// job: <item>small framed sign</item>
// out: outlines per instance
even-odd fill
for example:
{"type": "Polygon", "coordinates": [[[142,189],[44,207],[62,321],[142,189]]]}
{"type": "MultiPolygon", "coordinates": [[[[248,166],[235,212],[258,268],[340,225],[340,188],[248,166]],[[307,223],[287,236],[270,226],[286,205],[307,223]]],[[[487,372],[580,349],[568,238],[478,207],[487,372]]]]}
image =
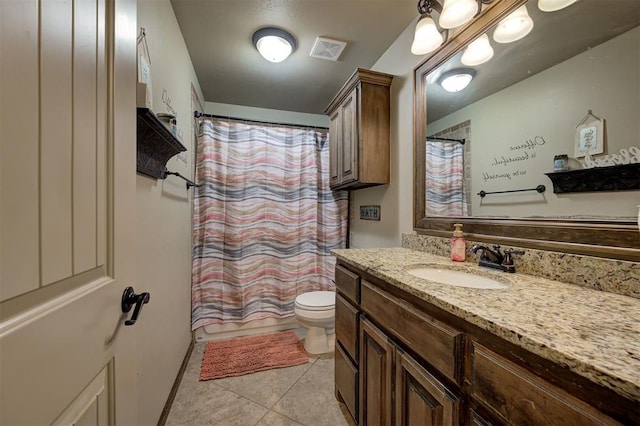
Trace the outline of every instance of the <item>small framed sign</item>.
{"type": "Polygon", "coordinates": [[[604,152],[604,120],[597,117],[592,114],[590,109],[587,114],[576,128],[575,139],[575,151],[574,155],[576,158],[583,157],[586,155],[600,154],[604,152]]]}
{"type": "Polygon", "coordinates": [[[380,221],[380,205],[371,205],[369,206],[360,206],[360,220],[367,220],[380,221]]]}

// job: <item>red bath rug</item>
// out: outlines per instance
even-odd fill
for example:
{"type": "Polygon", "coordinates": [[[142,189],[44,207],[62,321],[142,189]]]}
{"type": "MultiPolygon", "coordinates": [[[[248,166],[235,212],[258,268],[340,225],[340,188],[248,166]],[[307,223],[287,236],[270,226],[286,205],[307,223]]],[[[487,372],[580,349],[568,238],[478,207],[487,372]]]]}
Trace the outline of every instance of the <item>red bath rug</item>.
{"type": "Polygon", "coordinates": [[[200,375],[200,381],[236,376],[272,369],[299,365],[307,363],[309,359],[301,342],[293,331],[237,338],[228,340],[208,342],[205,348],[200,375]]]}

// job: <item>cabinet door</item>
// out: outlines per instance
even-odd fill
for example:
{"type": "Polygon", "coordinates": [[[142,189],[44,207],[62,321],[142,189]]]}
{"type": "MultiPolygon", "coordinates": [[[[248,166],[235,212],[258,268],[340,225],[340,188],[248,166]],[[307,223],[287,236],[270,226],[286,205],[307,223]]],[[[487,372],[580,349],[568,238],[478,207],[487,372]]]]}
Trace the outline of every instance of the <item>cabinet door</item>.
{"type": "Polygon", "coordinates": [[[335,332],[336,338],[342,345],[350,357],[357,363],[358,358],[358,313],[357,309],[347,302],[340,294],[336,294],[335,313],[335,332]]]}
{"type": "Polygon", "coordinates": [[[460,416],[460,400],[449,389],[422,367],[412,358],[397,347],[395,359],[395,370],[396,374],[395,381],[396,390],[395,395],[395,425],[429,426],[433,425],[444,426],[458,425],[460,416]]]}
{"type": "Polygon", "coordinates": [[[341,180],[342,184],[358,180],[358,131],[357,108],[357,98],[358,88],[356,88],[345,100],[340,107],[342,119],[342,144],[340,164],[341,180]]]}
{"type": "Polygon", "coordinates": [[[329,150],[330,152],[330,186],[332,187],[340,184],[341,174],[339,168],[341,159],[342,143],[342,122],[341,109],[339,108],[330,115],[330,142],[329,150]]]}
{"type": "Polygon", "coordinates": [[[360,355],[360,420],[362,425],[379,425],[390,426],[392,422],[392,382],[394,347],[385,334],[365,319],[361,319],[360,340],[361,344],[360,355]]]}
{"type": "Polygon", "coordinates": [[[335,349],[335,390],[337,399],[343,401],[351,415],[357,422],[358,414],[358,406],[357,402],[358,390],[358,370],[343,350],[341,344],[336,344],[335,349]]]}

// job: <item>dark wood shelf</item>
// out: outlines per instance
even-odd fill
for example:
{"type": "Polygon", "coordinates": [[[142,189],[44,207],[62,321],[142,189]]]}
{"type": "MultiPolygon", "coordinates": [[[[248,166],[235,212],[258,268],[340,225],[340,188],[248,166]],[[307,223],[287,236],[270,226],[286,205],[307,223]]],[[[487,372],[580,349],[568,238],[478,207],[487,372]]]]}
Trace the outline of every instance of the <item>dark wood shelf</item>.
{"type": "Polygon", "coordinates": [[[169,159],[181,152],[186,151],[186,148],[158,118],[150,109],[137,107],[137,172],[152,177],[159,179],[163,179],[166,177],[165,172],[166,164],[169,159]]]}
{"type": "Polygon", "coordinates": [[[607,191],[634,190],[640,189],[640,163],[633,164],[617,165],[604,167],[598,167],[587,169],[581,169],[558,172],[545,173],[551,180],[553,184],[553,193],[560,193],[586,192],[607,191]]]}

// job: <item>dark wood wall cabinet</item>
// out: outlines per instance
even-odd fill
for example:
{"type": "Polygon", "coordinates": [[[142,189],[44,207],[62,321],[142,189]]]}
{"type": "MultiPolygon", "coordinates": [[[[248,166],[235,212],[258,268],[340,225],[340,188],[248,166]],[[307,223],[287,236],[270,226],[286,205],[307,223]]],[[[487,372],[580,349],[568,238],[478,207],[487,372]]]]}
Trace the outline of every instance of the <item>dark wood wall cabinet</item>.
{"type": "Polygon", "coordinates": [[[336,348],[335,389],[338,400],[343,401],[357,424],[364,425],[568,425],[607,425],[636,424],[640,418],[640,409],[635,403],[561,366],[527,351],[475,326],[341,260],[336,267],[336,348]]]}
{"type": "Polygon", "coordinates": [[[187,149],[149,108],[137,107],[137,172],[158,179],[165,179],[166,164],[169,159],[187,149]]]}
{"type": "Polygon", "coordinates": [[[390,94],[389,90],[393,76],[358,68],[330,103],[325,112],[330,117],[330,185],[332,189],[351,190],[389,183],[390,119],[390,94]]]}

